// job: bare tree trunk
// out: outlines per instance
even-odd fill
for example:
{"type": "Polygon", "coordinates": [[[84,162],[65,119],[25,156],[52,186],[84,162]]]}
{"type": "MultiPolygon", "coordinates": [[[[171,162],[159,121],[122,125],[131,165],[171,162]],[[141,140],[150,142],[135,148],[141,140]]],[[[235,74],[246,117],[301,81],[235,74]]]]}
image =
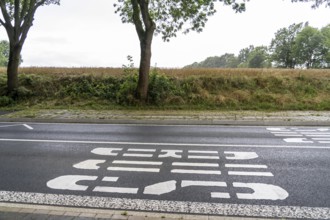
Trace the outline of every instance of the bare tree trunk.
{"type": "Polygon", "coordinates": [[[13,45],[15,46],[10,46],[9,63],[8,61],[7,72],[7,91],[8,95],[12,96],[16,96],[18,85],[18,70],[20,59],[20,55],[22,48],[22,47],[18,45],[13,45]]]}
{"type": "Polygon", "coordinates": [[[147,102],[148,95],[149,73],[151,64],[151,54],[152,56],[151,47],[153,35],[153,31],[152,29],[149,33],[144,34],[146,35],[144,39],[143,38],[141,43],[140,41],[141,57],[139,71],[139,78],[136,93],[137,98],[143,102],[147,102]]]}

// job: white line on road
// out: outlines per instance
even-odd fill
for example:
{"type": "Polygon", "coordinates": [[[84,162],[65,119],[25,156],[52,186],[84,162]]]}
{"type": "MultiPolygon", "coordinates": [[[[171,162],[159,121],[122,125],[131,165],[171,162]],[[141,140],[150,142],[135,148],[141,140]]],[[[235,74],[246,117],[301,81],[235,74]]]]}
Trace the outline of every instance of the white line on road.
{"type": "Polygon", "coordinates": [[[320,207],[313,207],[265,205],[233,204],[216,202],[212,203],[199,202],[181,201],[155,200],[118,198],[108,197],[87,196],[77,195],[51,194],[26,192],[0,191],[0,202],[25,203],[44,205],[83,207],[106,209],[132,210],[137,211],[149,211],[160,212],[181,213],[198,214],[217,215],[251,217],[282,218],[294,219],[298,218],[309,219],[330,219],[330,208],[320,207]]]}
{"type": "Polygon", "coordinates": [[[218,154],[218,151],[202,151],[190,150],[187,152],[191,153],[204,154],[218,154]]]}
{"type": "Polygon", "coordinates": [[[136,154],[130,153],[126,153],[122,155],[125,157],[144,157],[149,158],[153,156],[152,154],[136,154]]]}
{"type": "Polygon", "coordinates": [[[97,144],[120,145],[133,145],[142,146],[140,145],[149,146],[170,146],[193,147],[230,147],[253,148],[283,148],[310,149],[321,149],[330,150],[330,146],[313,146],[307,145],[303,146],[299,145],[260,145],[250,144],[252,145],[246,144],[245,145],[239,144],[205,144],[199,143],[201,144],[191,143],[154,143],[132,142],[122,142],[100,141],[89,141],[67,140],[51,140],[29,139],[14,139],[0,138],[0,142],[22,142],[45,143],[68,143],[73,144],[71,143],[82,144],[97,144]]]}
{"type": "Polygon", "coordinates": [[[172,166],[189,166],[204,167],[219,167],[219,164],[215,163],[190,163],[186,162],[188,163],[182,162],[174,162],[173,161],[172,166]]]}
{"type": "Polygon", "coordinates": [[[207,175],[212,174],[217,175],[221,175],[221,171],[213,170],[196,170],[180,169],[175,169],[171,170],[171,173],[175,173],[188,174],[203,174],[207,175]]]}
{"type": "Polygon", "coordinates": [[[156,149],[130,149],[132,148],[128,149],[127,151],[134,152],[156,152],[156,149]]]}
{"type": "Polygon", "coordinates": [[[251,172],[235,171],[228,171],[229,176],[230,175],[243,176],[260,176],[273,177],[274,175],[272,173],[268,172],[251,172]]]}
{"type": "Polygon", "coordinates": [[[34,129],[30,126],[26,124],[23,124],[23,126],[30,130],[32,130],[34,129]]]}
{"type": "Polygon", "coordinates": [[[243,164],[225,164],[225,167],[230,168],[251,168],[262,169],[266,169],[269,168],[265,165],[259,165],[243,164]]]}
{"type": "Polygon", "coordinates": [[[120,171],[137,172],[152,172],[157,173],[161,170],[157,168],[143,168],[127,167],[108,167],[107,170],[116,171],[120,171]]]}
{"type": "Polygon", "coordinates": [[[162,165],[163,162],[147,161],[132,161],[120,160],[116,160],[111,163],[116,164],[127,164],[142,165],[162,165]]]}
{"type": "Polygon", "coordinates": [[[188,159],[212,159],[210,160],[215,159],[217,159],[215,160],[220,159],[219,156],[202,156],[192,155],[188,155],[188,159]]]}

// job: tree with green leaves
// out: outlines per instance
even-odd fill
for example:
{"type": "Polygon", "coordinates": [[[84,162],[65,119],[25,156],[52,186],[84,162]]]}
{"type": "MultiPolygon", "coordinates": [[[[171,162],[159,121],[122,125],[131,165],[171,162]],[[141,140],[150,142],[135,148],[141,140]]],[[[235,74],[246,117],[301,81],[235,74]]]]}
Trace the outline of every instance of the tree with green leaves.
{"type": "Polygon", "coordinates": [[[324,55],[324,60],[323,64],[324,63],[323,67],[326,68],[330,68],[330,24],[328,24],[328,25],[322,28],[321,31],[322,36],[323,34],[324,40],[324,45],[326,49],[326,53],[324,55]]]}
{"type": "Polygon", "coordinates": [[[117,0],[119,3],[114,4],[116,11],[121,17],[123,23],[130,23],[134,24],[140,43],[140,55],[139,78],[135,96],[143,102],[147,101],[149,76],[151,57],[151,47],[154,34],[161,34],[163,41],[169,41],[170,38],[175,37],[179,31],[183,31],[183,33],[187,33],[191,31],[201,32],[205,26],[209,16],[213,15],[216,11],[215,6],[216,1],[222,2],[226,5],[231,5],[235,11],[240,12],[245,10],[244,0],[239,3],[234,0],[151,0],[117,0]]]}
{"type": "Polygon", "coordinates": [[[322,68],[323,64],[323,60],[329,50],[325,45],[325,39],[321,32],[316,28],[310,26],[306,26],[304,29],[297,34],[295,47],[294,52],[296,59],[297,64],[301,65],[307,68],[307,69],[312,68],[322,68]]]}
{"type": "Polygon", "coordinates": [[[300,24],[293,24],[291,25],[287,28],[282,28],[275,33],[275,37],[271,42],[269,49],[272,55],[271,54],[271,59],[275,64],[275,66],[283,68],[295,68],[296,62],[294,55],[294,49],[296,42],[296,38],[297,34],[301,31],[303,27],[303,23],[298,23],[300,24]]]}
{"type": "Polygon", "coordinates": [[[34,16],[37,10],[40,6],[54,4],[59,4],[60,0],[0,0],[0,7],[2,15],[2,18],[0,18],[0,23],[5,29],[7,33],[9,41],[9,59],[7,69],[7,93],[11,96],[15,96],[18,86],[18,68],[20,61],[21,52],[28,33],[30,29],[33,24],[34,16]]]}
{"type": "Polygon", "coordinates": [[[250,53],[256,48],[252,45],[251,45],[248,47],[244,48],[240,50],[238,57],[239,63],[238,67],[243,68],[247,68],[248,66],[248,61],[250,53]]]}
{"type": "Polygon", "coordinates": [[[259,46],[257,47],[256,47],[249,53],[247,62],[249,68],[267,68],[271,67],[271,63],[269,61],[268,48],[264,46],[259,46]]]}
{"type": "MultiPolygon", "coordinates": [[[[6,67],[8,66],[9,54],[9,42],[5,40],[1,40],[3,41],[0,41],[0,66],[2,67],[6,67]]],[[[20,55],[20,60],[19,64],[21,64],[23,61],[21,56],[20,55]]]]}
{"type": "Polygon", "coordinates": [[[0,42],[0,66],[2,67],[6,67],[8,65],[9,49],[9,42],[4,40],[3,40],[1,41],[0,42]]]}

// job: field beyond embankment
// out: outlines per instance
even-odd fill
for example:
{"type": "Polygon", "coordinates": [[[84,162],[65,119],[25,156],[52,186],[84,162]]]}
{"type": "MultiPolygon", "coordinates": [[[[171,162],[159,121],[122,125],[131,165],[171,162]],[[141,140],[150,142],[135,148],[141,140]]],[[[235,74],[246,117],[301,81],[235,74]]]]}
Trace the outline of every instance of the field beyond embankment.
{"type": "Polygon", "coordinates": [[[18,96],[15,100],[5,96],[6,78],[5,69],[0,69],[0,107],[10,109],[21,109],[29,107],[37,108],[94,109],[160,109],[233,110],[330,110],[330,70],[299,70],[275,69],[153,69],[150,74],[149,99],[147,105],[143,105],[134,98],[134,92],[137,81],[137,69],[123,68],[20,68],[18,96]]]}

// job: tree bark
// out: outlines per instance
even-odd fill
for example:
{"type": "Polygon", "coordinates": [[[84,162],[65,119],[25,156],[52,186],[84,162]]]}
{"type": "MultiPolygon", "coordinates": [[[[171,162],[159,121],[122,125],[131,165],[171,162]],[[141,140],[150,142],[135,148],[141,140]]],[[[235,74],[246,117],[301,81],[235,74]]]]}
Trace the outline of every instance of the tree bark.
{"type": "Polygon", "coordinates": [[[17,95],[18,81],[18,69],[20,60],[20,56],[22,48],[22,47],[18,45],[13,45],[15,46],[10,46],[10,50],[9,59],[7,70],[7,92],[9,96],[15,96],[17,95]]]}
{"type": "Polygon", "coordinates": [[[149,13],[149,1],[145,0],[130,0],[133,8],[133,16],[132,18],[139,38],[141,54],[140,58],[139,77],[138,84],[136,90],[136,96],[140,101],[145,102],[147,101],[148,95],[149,73],[150,69],[151,55],[151,48],[153,36],[156,26],[149,13]]]}
{"type": "Polygon", "coordinates": [[[151,48],[153,36],[153,30],[149,30],[144,34],[146,35],[144,39],[141,39],[140,46],[141,54],[139,70],[139,78],[137,87],[136,91],[136,95],[138,99],[146,103],[148,96],[148,95],[149,73],[151,64],[151,57],[152,55],[151,48]]]}

